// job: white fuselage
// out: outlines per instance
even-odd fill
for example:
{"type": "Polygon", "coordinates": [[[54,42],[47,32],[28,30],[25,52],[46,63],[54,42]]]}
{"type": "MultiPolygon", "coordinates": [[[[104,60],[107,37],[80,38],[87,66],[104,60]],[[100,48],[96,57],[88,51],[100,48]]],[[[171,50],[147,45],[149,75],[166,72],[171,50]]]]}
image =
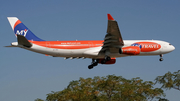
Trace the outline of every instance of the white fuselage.
{"type": "MultiPolygon", "coordinates": [[[[28,48],[17,44],[19,43],[15,42],[11,44],[14,46],[17,46],[31,51],[47,55],[55,57],[75,58],[104,58],[105,56],[105,54],[99,54],[100,50],[101,51],[103,43],[101,46],[95,47],[89,45],[89,48],[77,49],[64,49],[54,48],[43,46],[33,43],[32,47],[30,48],[28,48]]],[[[121,48],[125,47],[132,46],[133,43],[142,42],[154,42],[160,45],[159,49],[157,50],[152,51],[148,52],[149,51],[143,52],[141,50],[140,54],[136,55],[121,54],[116,52],[117,53],[112,53],[108,55],[111,57],[117,57],[134,56],[139,56],[152,55],[156,55],[165,54],[170,52],[174,50],[175,48],[174,46],[169,43],[164,41],[154,40],[124,40],[124,46],[121,48]]],[[[156,48],[158,48],[158,46],[152,45],[145,45],[141,47],[149,49],[156,48]]],[[[93,43],[92,40],[91,43],[93,43]]],[[[58,46],[57,43],[56,46],[58,46]]],[[[83,45],[82,43],[81,45],[83,45]]],[[[50,44],[49,46],[51,46],[50,44]]]]}

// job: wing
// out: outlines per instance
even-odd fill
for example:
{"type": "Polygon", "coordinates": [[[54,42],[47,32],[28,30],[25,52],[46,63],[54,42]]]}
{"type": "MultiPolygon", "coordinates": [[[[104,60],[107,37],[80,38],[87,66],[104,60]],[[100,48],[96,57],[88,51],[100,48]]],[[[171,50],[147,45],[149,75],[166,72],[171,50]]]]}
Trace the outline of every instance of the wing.
{"type": "Polygon", "coordinates": [[[119,48],[121,48],[124,44],[120,31],[118,25],[117,21],[115,21],[113,17],[109,14],[108,15],[108,22],[107,33],[104,39],[103,45],[101,51],[102,52],[104,52],[106,56],[107,55],[110,53],[115,53],[119,52],[119,48]]]}

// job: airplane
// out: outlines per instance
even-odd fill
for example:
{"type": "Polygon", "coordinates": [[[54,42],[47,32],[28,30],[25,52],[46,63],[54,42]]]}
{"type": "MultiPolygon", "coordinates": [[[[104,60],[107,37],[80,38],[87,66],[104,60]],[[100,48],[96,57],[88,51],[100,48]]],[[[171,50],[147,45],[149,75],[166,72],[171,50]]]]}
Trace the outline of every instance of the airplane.
{"type": "Polygon", "coordinates": [[[31,51],[39,53],[44,54],[47,56],[59,57],[63,57],[66,59],[70,58],[71,59],[77,58],[77,59],[81,58],[86,59],[84,58],[88,58],[92,59],[92,61],[88,68],[91,69],[99,64],[115,64],[116,60],[116,58],[120,57],[133,56],[146,56],[159,55],[160,57],[159,61],[163,61],[163,54],[169,53],[175,49],[175,47],[168,42],[157,40],[123,40],[117,21],[109,14],[107,14],[108,20],[107,30],[107,34],[105,36],[104,40],[82,41],[47,41],[41,39],[31,32],[29,28],[28,28],[16,17],[7,17],[8,20],[17,38],[17,42],[13,42],[12,41],[11,46],[5,46],[8,47],[18,47],[31,51]]]}

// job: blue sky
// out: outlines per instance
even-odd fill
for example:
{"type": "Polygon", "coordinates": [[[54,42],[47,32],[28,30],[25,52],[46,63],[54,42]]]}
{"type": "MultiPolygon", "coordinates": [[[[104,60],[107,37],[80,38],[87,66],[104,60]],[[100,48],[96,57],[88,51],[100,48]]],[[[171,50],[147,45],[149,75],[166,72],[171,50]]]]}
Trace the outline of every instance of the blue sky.
{"type": "MultiPolygon", "coordinates": [[[[128,79],[139,77],[145,81],[153,81],[156,77],[164,74],[169,71],[174,72],[179,70],[180,60],[179,48],[180,28],[180,1],[176,0],[171,1],[167,0],[151,0],[147,1],[141,0],[112,0],[114,1],[106,0],[93,0],[85,1],[81,0],[77,1],[73,0],[51,1],[38,0],[34,1],[30,0],[0,0],[0,35],[1,33],[0,42],[0,86],[0,101],[32,101],[37,98],[45,99],[47,94],[53,91],[58,91],[62,90],[73,80],[77,80],[81,77],[85,78],[97,76],[105,76],[114,74],[118,76],[122,76],[128,79]],[[39,37],[45,40],[102,40],[105,36],[107,28],[107,13],[110,13],[118,23],[124,40],[148,39],[161,40],[167,41],[174,45],[176,48],[173,52],[164,55],[164,61],[159,63],[159,56],[128,57],[118,58],[116,64],[112,65],[99,65],[90,71],[87,66],[91,63],[91,59],[82,59],[66,60],[57,57],[55,58],[32,52],[19,48],[7,48],[2,46],[10,45],[11,42],[15,42],[16,38],[6,17],[17,17],[34,33],[39,37]]],[[[180,92],[172,89],[170,90],[165,90],[166,98],[172,101],[178,101],[180,92]]]]}

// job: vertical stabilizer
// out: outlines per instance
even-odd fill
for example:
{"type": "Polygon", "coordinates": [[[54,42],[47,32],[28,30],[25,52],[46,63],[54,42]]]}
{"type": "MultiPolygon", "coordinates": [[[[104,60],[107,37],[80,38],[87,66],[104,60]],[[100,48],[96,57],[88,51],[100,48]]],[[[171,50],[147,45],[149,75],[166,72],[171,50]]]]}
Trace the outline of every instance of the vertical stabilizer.
{"type": "Polygon", "coordinates": [[[16,36],[19,35],[20,35],[24,36],[27,40],[40,41],[45,41],[41,39],[34,35],[21,21],[16,17],[7,17],[7,19],[8,19],[11,26],[16,36]]]}

